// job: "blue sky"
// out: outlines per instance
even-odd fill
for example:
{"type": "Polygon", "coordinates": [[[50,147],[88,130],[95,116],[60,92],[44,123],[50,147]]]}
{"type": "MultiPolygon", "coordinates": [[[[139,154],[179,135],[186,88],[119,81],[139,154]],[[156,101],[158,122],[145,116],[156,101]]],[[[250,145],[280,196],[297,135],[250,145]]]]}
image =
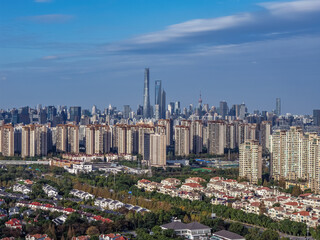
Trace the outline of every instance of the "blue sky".
{"type": "Polygon", "coordinates": [[[320,84],[320,0],[272,1],[240,0],[83,0],[0,0],[0,108],[20,107],[26,105],[34,106],[39,103],[46,105],[81,105],[88,108],[94,104],[102,109],[111,104],[121,109],[124,104],[129,104],[135,109],[138,104],[142,104],[143,82],[144,67],[150,67],[151,77],[151,103],[153,103],[153,89],[155,80],[161,79],[167,94],[167,102],[180,100],[183,106],[196,103],[201,90],[204,103],[217,106],[220,100],[227,100],[229,105],[245,102],[251,111],[257,109],[270,111],[275,108],[275,97],[281,97],[283,112],[290,112],[296,114],[309,114],[315,108],[320,108],[319,94],[320,84]]]}

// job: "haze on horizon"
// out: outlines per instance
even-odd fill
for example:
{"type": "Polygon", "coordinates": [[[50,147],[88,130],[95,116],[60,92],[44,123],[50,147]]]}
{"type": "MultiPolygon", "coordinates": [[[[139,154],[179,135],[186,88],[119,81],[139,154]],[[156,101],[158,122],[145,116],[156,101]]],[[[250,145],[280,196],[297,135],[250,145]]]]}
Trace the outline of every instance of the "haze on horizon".
{"type": "Polygon", "coordinates": [[[201,90],[204,103],[217,106],[220,100],[226,100],[229,105],[245,102],[250,111],[256,109],[270,111],[274,109],[276,96],[282,99],[282,113],[289,112],[295,114],[312,114],[312,109],[320,108],[319,98],[320,80],[320,0],[296,0],[290,1],[264,0],[230,0],[226,1],[214,0],[117,0],[69,0],[3,0],[0,4],[0,108],[42,105],[79,105],[89,108],[94,104],[103,109],[110,104],[121,109],[123,105],[130,104],[133,109],[143,101],[143,75],[145,66],[150,68],[151,88],[151,103],[153,105],[154,81],[160,79],[167,93],[167,102],[180,100],[183,107],[191,103],[196,104],[201,90]]]}

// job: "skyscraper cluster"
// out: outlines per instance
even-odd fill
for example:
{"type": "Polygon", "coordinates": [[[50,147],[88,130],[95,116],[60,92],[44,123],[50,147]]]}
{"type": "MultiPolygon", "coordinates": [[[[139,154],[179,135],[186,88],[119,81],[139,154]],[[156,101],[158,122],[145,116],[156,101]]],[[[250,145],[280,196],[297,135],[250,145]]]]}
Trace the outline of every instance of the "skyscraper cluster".
{"type": "Polygon", "coordinates": [[[145,68],[144,81],[144,85],[143,106],[143,117],[146,118],[152,118],[154,114],[154,116],[156,120],[163,119],[166,117],[166,93],[162,87],[162,81],[160,80],[156,80],[155,83],[155,103],[154,108],[151,107],[150,102],[150,93],[149,89],[150,85],[150,72],[149,68],[145,68]]]}

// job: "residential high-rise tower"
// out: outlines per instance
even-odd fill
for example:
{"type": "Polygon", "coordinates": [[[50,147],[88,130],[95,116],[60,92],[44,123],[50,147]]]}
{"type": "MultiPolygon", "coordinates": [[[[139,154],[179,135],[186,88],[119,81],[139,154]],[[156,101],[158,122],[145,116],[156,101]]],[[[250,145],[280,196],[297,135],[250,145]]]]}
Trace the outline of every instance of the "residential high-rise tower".
{"type": "Polygon", "coordinates": [[[258,180],[262,178],[262,147],[263,146],[259,145],[259,141],[253,140],[248,140],[239,146],[239,176],[247,178],[250,182],[257,184],[258,180]]]}

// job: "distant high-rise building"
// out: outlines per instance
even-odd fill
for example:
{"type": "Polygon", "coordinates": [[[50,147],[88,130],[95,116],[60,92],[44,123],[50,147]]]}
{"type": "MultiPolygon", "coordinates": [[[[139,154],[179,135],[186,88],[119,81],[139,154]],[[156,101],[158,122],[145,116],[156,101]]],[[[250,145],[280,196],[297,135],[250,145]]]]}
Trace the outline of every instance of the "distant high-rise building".
{"type": "Polygon", "coordinates": [[[168,110],[171,116],[174,112],[175,106],[175,103],[174,102],[170,102],[168,106],[168,110]]]}
{"type": "Polygon", "coordinates": [[[21,151],[21,156],[24,157],[45,156],[47,155],[48,151],[48,128],[44,125],[29,125],[22,127],[21,151]]]}
{"type": "Polygon", "coordinates": [[[190,142],[191,146],[191,150],[194,154],[198,154],[202,152],[203,144],[203,124],[201,120],[191,121],[190,132],[191,140],[190,142]]]}
{"type": "Polygon", "coordinates": [[[160,105],[161,103],[161,98],[162,84],[161,80],[156,80],[155,83],[155,106],[156,104],[160,105]]]}
{"type": "Polygon", "coordinates": [[[239,111],[238,118],[242,120],[244,119],[248,110],[247,109],[246,105],[243,103],[239,106],[239,111]]]}
{"type": "Polygon", "coordinates": [[[270,138],[271,167],[270,173],[272,177],[277,179],[282,177],[286,179],[294,180],[297,178],[304,178],[306,170],[307,165],[306,156],[309,155],[303,152],[306,146],[304,140],[304,135],[302,129],[299,127],[291,127],[289,131],[283,130],[276,130],[270,138]]]}
{"type": "Polygon", "coordinates": [[[74,107],[70,107],[70,121],[75,121],[73,122],[79,123],[81,118],[81,107],[77,106],[72,106],[74,107]]]}
{"type": "Polygon", "coordinates": [[[166,93],[162,88],[161,97],[161,117],[162,119],[166,118],[166,93]]]}
{"type": "Polygon", "coordinates": [[[58,124],[56,128],[56,151],[59,152],[67,152],[67,130],[68,132],[67,126],[63,124],[58,124]]]}
{"type": "Polygon", "coordinates": [[[176,101],[175,104],[174,108],[174,112],[177,114],[179,114],[181,110],[180,105],[180,101],[176,101]]]}
{"type": "Polygon", "coordinates": [[[53,106],[48,106],[47,109],[47,119],[52,122],[54,118],[57,114],[57,109],[53,106]]]}
{"type": "Polygon", "coordinates": [[[173,127],[172,120],[168,119],[161,119],[158,121],[158,125],[164,126],[165,128],[165,133],[167,138],[166,143],[167,141],[167,146],[171,145],[172,143],[173,145],[173,127]]]}
{"type": "Polygon", "coordinates": [[[128,119],[129,117],[129,115],[131,111],[131,109],[129,105],[124,105],[123,112],[123,118],[128,119]]]}
{"type": "Polygon", "coordinates": [[[111,141],[111,137],[109,129],[110,128],[106,125],[102,125],[96,124],[94,125],[90,125],[86,126],[85,130],[86,142],[86,154],[90,155],[97,154],[101,154],[106,153],[110,151],[111,141]]]}
{"type": "Polygon", "coordinates": [[[143,106],[139,105],[138,104],[137,111],[137,116],[143,116],[143,106]]]}
{"type": "Polygon", "coordinates": [[[70,124],[69,126],[68,124],[68,132],[67,147],[67,151],[74,154],[78,154],[79,152],[79,126],[70,124]]]}
{"type": "Polygon", "coordinates": [[[258,184],[258,180],[262,178],[262,147],[257,140],[249,140],[240,145],[239,150],[239,176],[242,177],[246,178],[252,183],[258,184]]]}
{"type": "Polygon", "coordinates": [[[175,131],[175,155],[178,156],[188,156],[190,153],[190,128],[187,126],[181,125],[177,125],[174,127],[175,131]]]}
{"type": "Polygon", "coordinates": [[[162,117],[160,117],[161,108],[160,110],[160,106],[161,105],[157,104],[154,106],[155,118],[157,120],[158,120],[162,117]]]}
{"type": "Polygon", "coordinates": [[[313,110],[313,124],[317,126],[320,126],[320,109],[317,109],[313,110]]]}
{"type": "Polygon", "coordinates": [[[29,112],[30,108],[28,107],[21,107],[23,108],[19,108],[18,112],[19,116],[19,123],[28,124],[30,123],[30,119],[29,112]]]}
{"type": "Polygon", "coordinates": [[[139,136],[138,144],[139,142],[138,153],[142,155],[144,160],[149,160],[150,158],[150,134],[152,134],[156,131],[155,130],[154,126],[149,125],[145,124],[140,124],[142,125],[138,125],[138,138],[139,136]]]}
{"type": "Polygon", "coordinates": [[[165,118],[166,110],[166,94],[164,90],[162,88],[162,84],[161,80],[157,80],[156,82],[155,80],[155,105],[154,112],[156,120],[165,118]]]}
{"type": "Polygon", "coordinates": [[[150,165],[153,166],[165,166],[166,164],[166,138],[165,134],[151,134],[150,137],[150,165]]]}
{"type": "Polygon", "coordinates": [[[304,133],[301,127],[292,126],[289,130],[278,130],[274,131],[270,138],[270,150],[271,156],[270,165],[271,163],[270,174],[276,180],[282,179],[293,180],[303,179],[308,183],[312,191],[319,193],[320,191],[320,173],[319,169],[320,163],[320,136],[316,133],[304,133]]]}
{"type": "Polygon", "coordinates": [[[281,115],[281,99],[280,98],[276,98],[276,109],[275,114],[279,116],[281,115]]]}
{"type": "Polygon", "coordinates": [[[149,68],[145,68],[144,81],[144,92],[143,109],[143,117],[145,118],[149,118],[151,117],[150,108],[150,104],[149,87],[149,68]]]}
{"type": "Polygon", "coordinates": [[[226,101],[221,101],[220,104],[220,112],[219,112],[222,118],[225,119],[225,116],[229,115],[228,114],[228,106],[226,101]]]}
{"type": "Polygon", "coordinates": [[[14,156],[14,127],[10,124],[9,124],[1,127],[0,128],[0,146],[1,144],[0,151],[3,156],[14,156]]]}
{"type": "Polygon", "coordinates": [[[261,135],[260,141],[261,139],[262,150],[265,151],[265,150],[270,148],[270,137],[272,130],[272,123],[269,121],[263,121],[260,126],[260,130],[261,132],[260,137],[261,135]]]}
{"type": "Polygon", "coordinates": [[[91,113],[93,115],[97,114],[97,107],[94,105],[93,105],[91,113]]]}
{"type": "Polygon", "coordinates": [[[207,128],[207,134],[208,140],[207,138],[208,153],[213,154],[220,154],[218,155],[224,154],[224,149],[226,146],[226,124],[225,122],[220,120],[221,121],[208,121],[207,128]]]}
{"type": "Polygon", "coordinates": [[[202,102],[201,91],[200,93],[200,97],[198,101],[198,107],[201,112],[202,109],[202,102]]]}

